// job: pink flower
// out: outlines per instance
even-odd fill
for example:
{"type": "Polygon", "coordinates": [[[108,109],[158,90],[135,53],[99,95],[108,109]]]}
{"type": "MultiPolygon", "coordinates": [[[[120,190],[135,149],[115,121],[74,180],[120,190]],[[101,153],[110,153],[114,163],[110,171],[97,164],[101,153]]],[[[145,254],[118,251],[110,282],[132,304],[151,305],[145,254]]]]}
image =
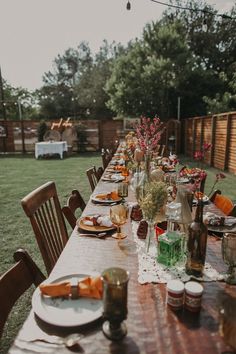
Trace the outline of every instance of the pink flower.
{"type": "Polygon", "coordinates": [[[212,146],[212,144],[210,143],[204,143],[202,148],[204,152],[205,152],[209,151],[212,146]]]}
{"type": "Polygon", "coordinates": [[[210,196],[212,192],[213,192],[216,185],[219,181],[227,177],[226,176],[226,175],[222,173],[217,173],[215,177],[216,177],[212,187],[208,195],[209,196],[210,196]]]}
{"type": "Polygon", "coordinates": [[[136,130],[137,138],[139,142],[139,144],[142,150],[146,151],[147,149],[151,151],[154,151],[157,147],[159,140],[160,142],[161,135],[164,129],[163,124],[160,120],[160,119],[156,117],[152,120],[150,118],[142,117],[141,118],[141,123],[135,126],[136,130]]]}
{"type": "Polygon", "coordinates": [[[218,181],[222,179],[226,178],[226,175],[222,173],[217,173],[216,176],[216,180],[218,181]]]}
{"type": "Polygon", "coordinates": [[[202,160],[204,156],[203,152],[199,151],[195,151],[194,155],[194,159],[197,160],[202,160]]]}

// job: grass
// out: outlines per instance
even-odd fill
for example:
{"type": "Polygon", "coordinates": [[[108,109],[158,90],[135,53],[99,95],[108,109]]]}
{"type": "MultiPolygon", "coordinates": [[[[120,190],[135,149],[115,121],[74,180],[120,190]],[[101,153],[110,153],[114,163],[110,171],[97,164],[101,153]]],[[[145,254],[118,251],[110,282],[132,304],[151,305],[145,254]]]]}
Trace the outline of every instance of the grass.
{"type": "MultiPolygon", "coordinates": [[[[29,220],[26,216],[20,204],[21,199],[31,191],[42,184],[50,180],[55,181],[61,205],[64,204],[68,196],[73,189],[79,189],[86,202],[91,194],[91,190],[85,172],[91,165],[101,166],[102,162],[100,154],[83,154],[61,160],[59,159],[43,159],[35,160],[32,156],[0,157],[0,233],[1,237],[0,258],[0,274],[7,270],[13,263],[13,254],[16,249],[20,247],[26,248],[29,252],[34,260],[46,275],[46,273],[43,262],[41,258],[29,220]]],[[[33,287],[32,289],[23,296],[14,308],[6,325],[0,345],[0,354],[6,353],[16,334],[26,317],[30,308],[30,304],[33,287]]],[[[68,234],[72,231],[68,225],[68,234]]]]}
{"type": "MultiPolygon", "coordinates": [[[[31,156],[22,157],[22,156],[13,157],[5,156],[0,157],[0,233],[1,237],[0,260],[0,274],[7,270],[13,263],[13,254],[16,249],[20,247],[26,248],[32,257],[46,275],[45,270],[31,226],[27,217],[26,217],[20,204],[20,200],[27,194],[34,189],[47,181],[53,180],[56,184],[61,204],[64,204],[72,189],[78,189],[87,202],[91,192],[85,173],[86,169],[93,165],[100,166],[102,162],[99,154],[91,154],[86,153],[61,160],[57,159],[44,159],[36,160],[31,156]]],[[[33,288],[22,297],[14,308],[6,325],[2,339],[0,343],[0,354],[5,354],[23,323],[31,307],[31,297],[34,289],[33,288]]],[[[220,189],[233,200],[236,201],[236,187],[235,189],[236,176],[226,173],[227,177],[216,186],[220,189]]],[[[220,171],[212,168],[207,168],[208,175],[205,189],[208,194],[215,179],[215,174],[220,171]]],[[[187,158],[182,157],[181,161],[184,165],[188,162],[187,158]]],[[[196,163],[192,162],[189,166],[193,167],[196,163]]],[[[70,229],[68,226],[68,231],[70,234],[70,229]]]]}

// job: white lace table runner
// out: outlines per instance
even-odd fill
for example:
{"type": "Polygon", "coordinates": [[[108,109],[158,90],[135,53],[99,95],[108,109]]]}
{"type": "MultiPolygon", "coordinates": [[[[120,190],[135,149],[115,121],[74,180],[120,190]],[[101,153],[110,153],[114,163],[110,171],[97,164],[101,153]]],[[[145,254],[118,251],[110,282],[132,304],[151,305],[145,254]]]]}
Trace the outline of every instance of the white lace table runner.
{"type": "MultiPolygon", "coordinates": [[[[138,249],[138,263],[139,261],[138,279],[139,283],[143,284],[148,283],[166,283],[171,279],[179,279],[185,282],[195,278],[185,273],[185,264],[177,264],[173,267],[166,266],[157,262],[156,258],[150,255],[145,253],[145,240],[142,240],[137,237],[138,222],[132,222],[132,231],[134,240],[137,245],[138,249]]],[[[197,278],[197,280],[204,281],[220,281],[224,280],[224,276],[214,269],[210,264],[206,262],[205,264],[204,273],[202,278],[197,278]]]]}

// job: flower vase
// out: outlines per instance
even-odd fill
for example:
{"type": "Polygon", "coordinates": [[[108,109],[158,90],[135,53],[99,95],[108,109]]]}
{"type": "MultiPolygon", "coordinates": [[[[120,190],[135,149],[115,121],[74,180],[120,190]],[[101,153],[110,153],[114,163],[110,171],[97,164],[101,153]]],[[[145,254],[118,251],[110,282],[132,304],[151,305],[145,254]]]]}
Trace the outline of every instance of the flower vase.
{"type": "Polygon", "coordinates": [[[154,232],[155,231],[154,226],[155,224],[153,220],[147,220],[148,225],[148,229],[147,234],[145,245],[145,250],[146,254],[150,255],[152,257],[156,257],[157,255],[157,244],[154,232]]]}
{"type": "Polygon", "coordinates": [[[146,176],[147,182],[150,182],[150,168],[152,157],[152,153],[151,151],[147,149],[146,153],[145,154],[145,167],[144,172],[146,176]]]}
{"type": "Polygon", "coordinates": [[[138,191],[139,195],[137,196],[141,199],[143,199],[144,198],[147,191],[146,192],[146,187],[150,182],[150,170],[151,156],[152,156],[150,151],[146,151],[145,158],[144,170],[142,171],[142,175],[140,183],[140,187],[138,191]]]}

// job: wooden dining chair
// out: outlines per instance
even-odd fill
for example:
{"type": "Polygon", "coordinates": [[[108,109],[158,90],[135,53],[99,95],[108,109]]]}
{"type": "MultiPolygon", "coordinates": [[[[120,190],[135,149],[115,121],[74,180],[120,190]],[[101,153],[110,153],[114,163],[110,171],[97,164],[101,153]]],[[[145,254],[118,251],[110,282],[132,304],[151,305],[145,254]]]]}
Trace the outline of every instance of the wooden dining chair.
{"type": "Polygon", "coordinates": [[[48,274],[50,273],[66,244],[68,240],[68,236],[64,219],[57,193],[55,183],[50,181],[41,186],[30,193],[22,199],[21,203],[26,215],[29,217],[39,248],[48,274]]]}
{"type": "Polygon", "coordinates": [[[236,206],[231,200],[231,199],[223,195],[222,195],[220,190],[216,190],[212,195],[210,198],[210,199],[217,207],[219,209],[226,215],[229,216],[236,216],[236,206]]]}
{"type": "Polygon", "coordinates": [[[99,181],[102,176],[104,172],[104,168],[101,166],[97,168],[96,171],[97,180],[99,181]]]}
{"type": "Polygon", "coordinates": [[[108,150],[106,149],[102,149],[102,154],[101,152],[103,167],[105,170],[111,160],[112,158],[112,153],[108,150]]]}
{"type": "Polygon", "coordinates": [[[77,219],[75,215],[75,211],[79,208],[80,208],[82,212],[85,208],[86,204],[79,191],[77,190],[73,190],[67,201],[66,205],[62,208],[62,211],[68,222],[72,228],[73,229],[75,228],[77,219]]]}
{"type": "Polygon", "coordinates": [[[97,174],[95,166],[92,167],[85,171],[87,172],[86,173],[89,181],[89,182],[92,192],[93,192],[98,182],[97,174]]]}
{"type": "Polygon", "coordinates": [[[33,283],[37,287],[40,283],[46,279],[43,274],[34,262],[26,250],[18,249],[14,254],[14,259],[16,263],[7,271],[0,276],[0,337],[1,337],[5,323],[13,307],[16,302],[25,291],[30,288],[33,283]]]}

